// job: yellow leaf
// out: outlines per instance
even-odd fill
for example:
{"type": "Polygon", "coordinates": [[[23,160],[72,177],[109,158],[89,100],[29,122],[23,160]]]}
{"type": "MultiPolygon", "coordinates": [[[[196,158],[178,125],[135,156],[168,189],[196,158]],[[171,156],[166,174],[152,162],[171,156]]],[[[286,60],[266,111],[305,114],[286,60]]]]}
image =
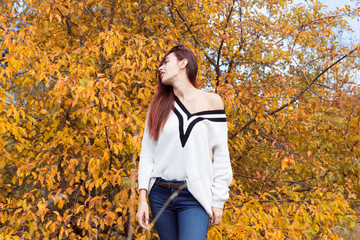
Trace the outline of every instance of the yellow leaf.
{"type": "Polygon", "coordinates": [[[6,116],[9,118],[12,114],[12,109],[10,108],[6,110],[6,116]]]}
{"type": "Polygon", "coordinates": [[[58,205],[57,203],[58,208],[62,209],[64,205],[64,201],[60,198],[58,201],[58,205]]]}
{"type": "Polygon", "coordinates": [[[25,209],[27,205],[27,200],[25,198],[22,203],[22,208],[24,208],[25,209]]]}
{"type": "Polygon", "coordinates": [[[103,190],[108,186],[108,182],[106,181],[104,181],[102,185],[101,183],[101,189],[103,190]]]}
{"type": "Polygon", "coordinates": [[[17,121],[19,121],[19,113],[16,109],[16,108],[13,109],[14,119],[17,121]]]}
{"type": "Polygon", "coordinates": [[[88,118],[85,114],[82,118],[82,123],[85,124],[87,123],[87,120],[88,118]]]}
{"type": "Polygon", "coordinates": [[[44,115],[48,113],[46,109],[42,109],[40,112],[40,114],[43,114],[44,115]]]}
{"type": "Polygon", "coordinates": [[[30,221],[29,224],[29,229],[30,233],[35,233],[33,232],[37,231],[38,228],[36,222],[30,221]]]}
{"type": "Polygon", "coordinates": [[[15,148],[19,151],[17,152],[22,152],[23,149],[21,145],[19,144],[15,144],[15,148]]]}
{"type": "Polygon", "coordinates": [[[288,159],[286,158],[282,160],[281,165],[281,169],[284,170],[285,170],[288,164],[288,159]]]}
{"type": "Polygon", "coordinates": [[[59,239],[62,239],[64,232],[64,228],[62,227],[60,228],[59,239]]]}

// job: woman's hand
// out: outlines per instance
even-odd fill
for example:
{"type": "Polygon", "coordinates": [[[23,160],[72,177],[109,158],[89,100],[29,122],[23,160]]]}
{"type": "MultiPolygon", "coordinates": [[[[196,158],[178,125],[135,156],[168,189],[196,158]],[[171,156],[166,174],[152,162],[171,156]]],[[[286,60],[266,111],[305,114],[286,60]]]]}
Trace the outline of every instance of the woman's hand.
{"type": "Polygon", "coordinates": [[[221,208],[212,207],[212,213],[211,222],[211,226],[213,226],[219,224],[221,221],[223,213],[223,209],[221,208]]]}
{"type": "Polygon", "coordinates": [[[138,210],[136,215],[138,222],[141,227],[145,229],[150,230],[151,226],[149,224],[149,208],[146,199],[146,195],[147,191],[145,189],[141,189],[139,193],[139,199],[138,210]]]}

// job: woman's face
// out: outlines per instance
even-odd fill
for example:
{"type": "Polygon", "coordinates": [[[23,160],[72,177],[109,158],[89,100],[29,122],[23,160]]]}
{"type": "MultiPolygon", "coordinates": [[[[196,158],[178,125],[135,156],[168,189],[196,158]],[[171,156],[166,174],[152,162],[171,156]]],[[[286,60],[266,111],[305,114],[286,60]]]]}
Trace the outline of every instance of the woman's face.
{"type": "Polygon", "coordinates": [[[181,69],[180,61],[179,61],[174,53],[170,53],[165,59],[162,65],[158,68],[160,76],[161,82],[166,85],[172,85],[173,80],[174,81],[176,76],[177,76],[181,69]]]}

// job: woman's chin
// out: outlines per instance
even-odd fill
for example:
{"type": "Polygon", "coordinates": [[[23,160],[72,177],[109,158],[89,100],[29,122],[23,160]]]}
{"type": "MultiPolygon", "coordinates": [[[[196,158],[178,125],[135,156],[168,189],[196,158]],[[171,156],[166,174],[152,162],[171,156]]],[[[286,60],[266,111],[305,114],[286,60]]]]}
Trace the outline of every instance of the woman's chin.
{"type": "Polygon", "coordinates": [[[161,80],[162,84],[167,85],[172,85],[171,82],[166,80],[167,79],[163,79],[161,80]]]}

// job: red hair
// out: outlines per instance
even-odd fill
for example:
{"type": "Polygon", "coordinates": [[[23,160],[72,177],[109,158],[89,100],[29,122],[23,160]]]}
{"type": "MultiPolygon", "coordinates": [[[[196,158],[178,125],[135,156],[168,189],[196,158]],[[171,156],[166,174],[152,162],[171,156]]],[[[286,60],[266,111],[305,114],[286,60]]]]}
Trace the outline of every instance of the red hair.
{"type": "MultiPolygon", "coordinates": [[[[173,87],[169,85],[164,85],[161,81],[159,71],[157,71],[158,82],[157,85],[157,91],[153,101],[150,105],[150,108],[148,118],[148,123],[149,133],[151,137],[155,140],[157,140],[165,124],[174,105],[174,98],[173,87]]],[[[185,59],[189,60],[186,66],[186,73],[189,80],[194,87],[196,87],[196,78],[198,67],[195,55],[187,48],[182,45],[177,45],[168,51],[165,55],[160,63],[160,67],[164,62],[166,58],[170,53],[174,53],[178,61],[185,59]]]]}

